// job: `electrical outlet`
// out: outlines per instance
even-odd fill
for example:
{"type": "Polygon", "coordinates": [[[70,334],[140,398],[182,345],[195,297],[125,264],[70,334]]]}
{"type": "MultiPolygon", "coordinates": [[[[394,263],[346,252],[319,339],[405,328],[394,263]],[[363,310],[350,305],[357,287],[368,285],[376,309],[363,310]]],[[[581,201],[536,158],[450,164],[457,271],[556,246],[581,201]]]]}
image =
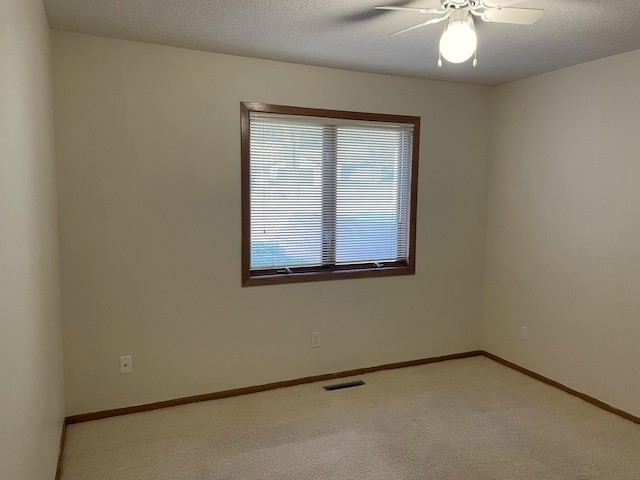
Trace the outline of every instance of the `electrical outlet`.
{"type": "Polygon", "coordinates": [[[121,374],[130,373],[132,372],[132,360],[131,356],[124,356],[120,357],[120,372],[121,374]]]}
{"type": "Polygon", "coordinates": [[[315,348],[320,347],[320,332],[313,332],[312,335],[311,344],[312,348],[315,348]]]}
{"type": "Polygon", "coordinates": [[[526,326],[521,326],[520,339],[523,341],[528,341],[528,327],[526,326]]]}

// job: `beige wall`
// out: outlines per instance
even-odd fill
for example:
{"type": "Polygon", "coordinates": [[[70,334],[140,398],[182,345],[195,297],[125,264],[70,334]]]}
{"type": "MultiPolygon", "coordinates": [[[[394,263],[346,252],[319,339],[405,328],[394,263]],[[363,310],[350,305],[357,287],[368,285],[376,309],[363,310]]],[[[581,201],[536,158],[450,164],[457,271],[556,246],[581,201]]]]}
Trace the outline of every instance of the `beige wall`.
{"type": "Polygon", "coordinates": [[[483,348],[636,415],[640,415],[640,124],[640,50],[508,84],[495,90],[493,147],[489,201],[483,348]],[[529,326],[529,342],[519,341],[520,325],[529,326]]]}
{"type": "Polygon", "coordinates": [[[0,5],[0,478],[10,480],[54,479],[64,410],[57,229],[49,32],[41,0],[1,0],[0,5]]]}
{"type": "Polygon", "coordinates": [[[480,347],[490,89],[255,60],[54,31],[54,78],[59,178],[67,414],[76,414],[367,366],[471,350],[480,347]],[[416,276],[240,288],[240,101],[414,115],[422,116],[416,276]],[[133,374],[119,375],[118,356],[133,355],[133,374]],[[310,332],[321,331],[322,347],[310,349],[310,332]]]}

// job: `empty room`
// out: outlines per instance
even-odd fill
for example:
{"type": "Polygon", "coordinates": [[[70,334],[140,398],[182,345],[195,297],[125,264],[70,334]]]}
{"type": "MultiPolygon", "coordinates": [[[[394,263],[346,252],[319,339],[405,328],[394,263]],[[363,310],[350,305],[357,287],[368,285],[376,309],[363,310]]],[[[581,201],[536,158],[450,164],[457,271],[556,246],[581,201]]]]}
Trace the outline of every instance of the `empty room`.
{"type": "Polygon", "coordinates": [[[0,1],[0,480],[246,480],[250,479],[477,480],[640,480],[640,2],[581,0],[351,0],[4,0],[0,1]]]}

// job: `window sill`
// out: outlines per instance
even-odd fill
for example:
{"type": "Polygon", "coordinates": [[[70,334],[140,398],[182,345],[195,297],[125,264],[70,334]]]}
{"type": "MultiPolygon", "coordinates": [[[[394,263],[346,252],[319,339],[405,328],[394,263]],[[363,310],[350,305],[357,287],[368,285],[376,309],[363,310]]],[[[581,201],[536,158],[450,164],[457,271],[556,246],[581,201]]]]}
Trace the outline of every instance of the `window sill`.
{"type": "Polygon", "coordinates": [[[366,268],[348,269],[329,271],[299,272],[276,274],[255,274],[251,275],[247,278],[243,278],[242,287],[252,286],[284,284],[347,279],[412,275],[416,274],[414,265],[404,265],[402,266],[397,266],[374,268],[366,268]]]}

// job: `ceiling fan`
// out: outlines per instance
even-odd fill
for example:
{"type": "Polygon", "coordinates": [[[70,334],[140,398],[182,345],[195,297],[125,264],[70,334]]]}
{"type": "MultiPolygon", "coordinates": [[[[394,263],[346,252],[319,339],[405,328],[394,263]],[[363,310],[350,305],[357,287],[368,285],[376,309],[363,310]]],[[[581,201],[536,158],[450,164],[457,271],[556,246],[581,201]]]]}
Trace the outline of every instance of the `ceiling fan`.
{"type": "Polygon", "coordinates": [[[444,32],[440,40],[439,49],[438,67],[442,67],[442,57],[452,63],[463,63],[475,55],[473,66],[477,68],[477,39],[473,17],[477,17],[483,21],[527,25],[535,23],[543,15],[544,11],[539,9],[523,8],[510,8],[510,6],[526,0],[425,0],[426,6],[420,7],[390,6],[376,6],[375,9],[382,10],[403,11],[437,16],[421,23],[390,34],[392,36],[400,34],[422,27],[446,21],[444,32]]]}

